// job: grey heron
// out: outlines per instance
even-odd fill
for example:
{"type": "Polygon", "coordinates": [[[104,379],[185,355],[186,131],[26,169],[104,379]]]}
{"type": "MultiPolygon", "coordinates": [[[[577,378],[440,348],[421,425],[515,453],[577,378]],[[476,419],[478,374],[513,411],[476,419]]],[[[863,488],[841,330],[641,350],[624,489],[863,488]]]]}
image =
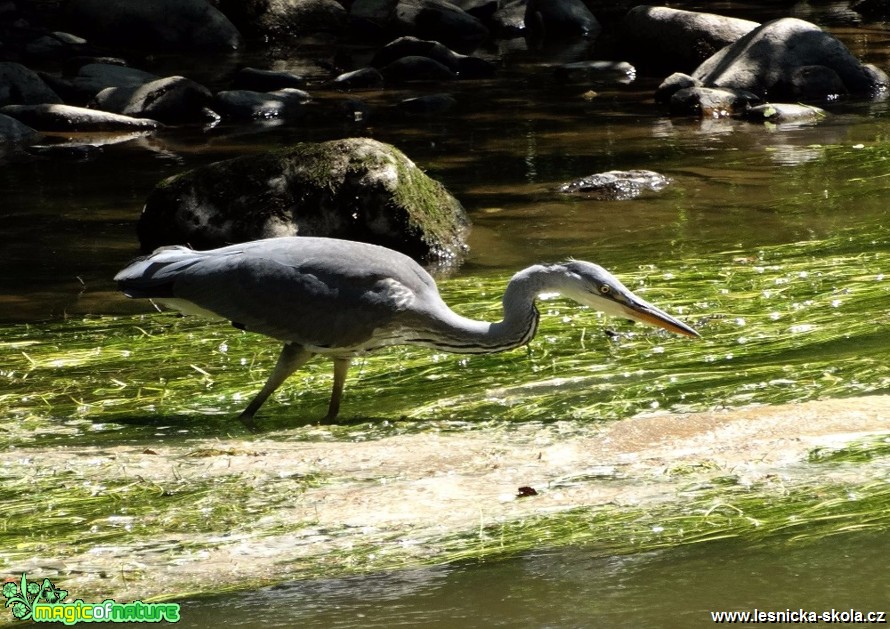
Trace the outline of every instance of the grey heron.
{"type": "Polygon", "coordinates": [[[506,351],[528,343],[536,333],[539,314],[534,302],[541,293],[557,293],[605,313],[657,326],[693,338],[698,332],[631,292],[617,278],[598,265],[582,261],[533,265],[513,275],[503,296],[503,321],[492,323],[468,319],[454,312],[441,298],[434,280],[415,260],[393,250],[369,244],[336,239],[307,237],[283,237],[260,240],[199,252],[183,246],[164,247],[134,261],[115,276],[119,289],[130,298],[146,298],[186,313],[228,319],[237,328],[270,336],[285,343],[277,362],[265,385],[238,418],[253,430],[253,417],[262,404],[290,375],[317,353],[331,357],[334,365],[333,387],[326,420],[333,420],[338,415],[344,383],[351,359],[361,353],[397,344],[419,345],[455,353],[480,354],[506,351]]]}

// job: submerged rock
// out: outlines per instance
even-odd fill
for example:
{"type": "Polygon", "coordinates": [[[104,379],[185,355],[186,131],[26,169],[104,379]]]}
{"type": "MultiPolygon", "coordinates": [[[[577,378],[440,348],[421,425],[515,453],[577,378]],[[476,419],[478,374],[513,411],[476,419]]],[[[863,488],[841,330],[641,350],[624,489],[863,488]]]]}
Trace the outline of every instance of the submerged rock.
{"type": "Polygon", "coordinates": [[[560,186],[559,191],[566,194],[575,194],[598,200],[627,200],[639,197],[645,190],[658,191],[670,184],[670,179],[656,172],[647,170],[629,170],[627,171],[611,171],[595,174],[575,180],[560,186]]]}
{"type": "Polygon", "coordinates": [[[262,92],[273,91],[286,88],[303,88],[306,82],[304,78],[291,72],[259,69],[251,67],[244,67],[233,76],[232,89],[247,90],[262,92]]]}
{"type": "Polygon", "coordinates": [[[669,99],[670,114],[677,116],[697,116],[703,118],[723,118],[743,114],[749,107],[760,104],[761,99],[753,93],[738,89],[722,89],[702,87],[691,87],[678,90],[669,99]]]}
{"type": "Polygon", "coordinates": [[[389,43],[376,53],[371,62],[372,67],[382,68],[403,58],[418,57],[431,59],[446,67],[461,78],[485,78],[495,75],[495,66],[482,58],[457,53],[437,41],[425,40],[410,36],[404,36],[389,43]]]}
{"type": "Polygon", "coordinates": [[[701,83],[690,76],[679,72],[675,72],[662,81],[662,82],[656,90],[654,96],[656,103],[665,104],[669,103],[672,96],[679,91],[686,88],[701,87],[701,83]]]}
{"type": "Polygon", "coordinates": [[[407,99],[400,101],[397,105],[398,109],[404,113],[415,115],[435,115],[447,112],[456,105],[456,99],[449,94],[445,93],[431,94],[407,99]]]}
{"type": "Polygon", "coordinates": [[[302,116],[305,111],[305,104],[312,99],[307,92],[294,88],[286,88],[272,92],[257,92],[246,90],[230,90],[217,93],[214,102],[214,109],[225,118],[248,120],[271,119],[275,118],[290,119],[302,116]]]}
{"type": "Polygon", "coordinates": [[[380,71],[387,81],[394,82],[427,81],[443,81],[456,79],[457,75],[446,66],[435,60],[424,56],[408,56],[399,58],[383,67],[380,71]]]}
{"type": "Polygon", "coordinates": [[[630,63],[622,61],[587,60],[565,64],[555,67],[554,76],[558,79],[564,81],[584,81],[629,83],[636,78],[636,69],[630,63]]]}
{"type": "Polygon", "coordinates": [[[378,89],[383,87],[384,82],[384,78],[380,71],[375,68],[367,67],[338,75],[337,77],[330,81],[330,86],[336,89],[344,90],[361,89],[378,89]]]}
{"type": "Polygon", "coordinates": [[[260,238],[289,235],[326,236],[369,242],[393,248],[423,261],[453,264],[463,258],[466,248],[464,241],[467,219],[461,204],[439,183],[425,175],[399,149],[368,138],[352,138],[320,143],[302,143],[283,150],[240,157],[211,164],[161,181],[148,198],[137,229],[143,250],[150,251],[161,245],[188,244],[200,250],[260,238]]]}
{"type": "Polygon", "coordinates": [[[749,108],[745,113],[745,119],[754,122],[782,124],[804,124],[817,122],[822,120],[828,115],[826,111],[818,107],[808,105],[781,103],[771,103],[749,108]]]}

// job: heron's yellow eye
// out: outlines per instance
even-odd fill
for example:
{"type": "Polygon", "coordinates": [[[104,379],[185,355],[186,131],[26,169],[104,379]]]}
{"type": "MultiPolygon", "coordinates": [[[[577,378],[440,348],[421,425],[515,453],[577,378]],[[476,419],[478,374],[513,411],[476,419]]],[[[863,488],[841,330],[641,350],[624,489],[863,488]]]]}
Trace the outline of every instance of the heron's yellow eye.
{"type": "Polygon", "coordinates": [[[611,289],[609,285],[604,285],[600,286],[600,292],[603,294],[607,294],[609,293],[611,289]]]}

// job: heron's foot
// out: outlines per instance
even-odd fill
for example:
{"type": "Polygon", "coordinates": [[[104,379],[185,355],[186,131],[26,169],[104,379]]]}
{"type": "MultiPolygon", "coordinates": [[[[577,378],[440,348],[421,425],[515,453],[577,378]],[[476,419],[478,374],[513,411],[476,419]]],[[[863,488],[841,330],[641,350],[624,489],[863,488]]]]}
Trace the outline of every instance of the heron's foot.
{"type": "Polygon", "coordinates": [[[259,428],[256,424],[254,420],[253,415],[248,415],[243,413],[239,416],[239,420],[244,426],[247,430],[255,434],[260,432],[259,428]]]}
{"type": "Polygon", "coordinates": [[[320,424],[334,424],[338,423],[337,420],[337,414],[328,413],[317,422],[320,424]]]}

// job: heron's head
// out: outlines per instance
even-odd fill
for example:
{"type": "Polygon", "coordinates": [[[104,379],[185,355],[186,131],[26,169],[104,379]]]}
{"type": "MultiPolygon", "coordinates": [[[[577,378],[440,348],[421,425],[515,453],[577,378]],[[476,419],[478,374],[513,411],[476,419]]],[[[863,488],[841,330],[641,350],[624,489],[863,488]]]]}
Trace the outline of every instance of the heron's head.
{"type": "Polygon", "coordinates": [[[563,295],[606,314],[624,318],[665,329],[672,332],[692,337],[699,337],[698,333],[692,328],[636,295],[625,286],[613,275],[598,265],[582,261],[570,261],[559,266],[565,271],[565,283],[560,291],[563,295]]]}

